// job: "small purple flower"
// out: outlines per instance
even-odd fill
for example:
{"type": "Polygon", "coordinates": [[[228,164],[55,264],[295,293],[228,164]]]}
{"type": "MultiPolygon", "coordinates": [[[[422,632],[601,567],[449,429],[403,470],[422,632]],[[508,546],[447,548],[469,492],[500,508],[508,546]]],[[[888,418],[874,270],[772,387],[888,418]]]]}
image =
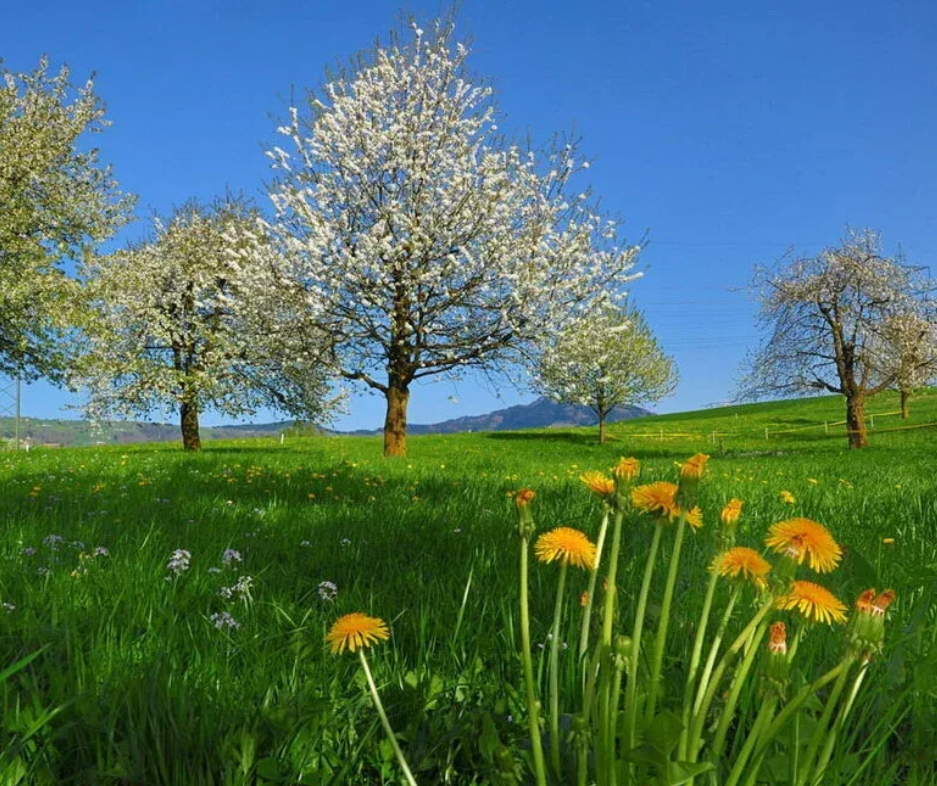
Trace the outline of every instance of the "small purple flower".
{"type": "Polygon", "coordinates": [[[338,593],[338,588],[336,584],[330,581],[321,581],[316,590],[323,601],[333,602],[336,598],[338,593]]]}
{"type": "Polygon", "coordinates": [[[65,540],[62,536],[55,534],[50,534],[43,539],[43,544],[49,547],[54,551],[58,549],[58,546],[65,540]]]}
{"type": "Polygon", "coordinates": [[[226,611],[213,613],[210,617],[210,621],[216,628],[221,629],[227,628],[232,629],[237,629],[240,625],[235,618],[226,611]]]}
{"type": "Polygon", "coordinates": [[[234,549],[228,548],[222,553],[222,562],[225,567],[229,567],[233,564],[242,562],[242,556],[240,552],[234,549]]]}
{"type": "Polygon", "coordinates": [[[35,555],[36,551],[35,547],[26,547],[22,549],[22,554],[25,556],[31,556],[35,555]]]}
{"type": "Polygon", "coordinates": [[[105,556],[110,556],[107,548],[100,546],[94,548],[92,552],[92,557],[105,556]]]}
{"type": "Polygon", "coordinates": [[[177,549],[172,554],[170,559],[167,564],[166,569],[178,575],[190,569],[190,565],[191,555],[189,551],[181,549],[177,549]]]}
{"type": "Polygon", "coordinates": [[[14,604],[7,602],[3,602],[0,607],[6,614],[12,614],[16,610],[16,606],[14,604]]]}
{"type": "Polygon", "coordinates": [[[234,585],[229,587],[222,587],[219,592],[219,595],[226,600],[243,599],[251,600],[250,592],[253,582],[252,576],[244,576],[240,577],[234,585]]]}

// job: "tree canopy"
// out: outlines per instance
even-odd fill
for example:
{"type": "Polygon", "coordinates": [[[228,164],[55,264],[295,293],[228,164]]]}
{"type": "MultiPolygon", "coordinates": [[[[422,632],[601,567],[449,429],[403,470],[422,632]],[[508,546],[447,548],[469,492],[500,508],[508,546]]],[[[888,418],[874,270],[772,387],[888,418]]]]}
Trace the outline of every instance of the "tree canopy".
{"type": "Polygon", "coordinates": [[[750,397],[817,392],[839,393],[846,398],[848,438],[852,447],[863,447],[868,443],[863,409],[867,398],[895,384],[899,371],[896,362],[883,362],[883,349],[889,346],[889,327],[917,301],[928,298],[933,286],[918,269],[903,263],[902,259],[883,255],[879,233],[869,230],[848,233],[839,246],[825,249],[818,256],[794,259],[773,269],[757,269],[754,286],[761,303],[760,319],[768,334],[760,348],[748,359],[748,373],[743,383],[743,393],[750,397]]]}
{"type": "Polygon", "coordinates": [[[87,137],[105,129],[104,106],[94,92],[93,78],[75,90],[66,66],[53,75],[44,57],[32,73],[14,73],[2,68],[0,86],[0,372],[27,376],[54,375],[62,371],[64,356],[61,334],[68,328],[68,307],[72,300],[74,284],[63,272],[62,262],[85,259],[127,219],[133,200],[120,192],[109,167],[101,163],[98,149],[87,145],[87,137]]]}
{"type": "Polygon", "coordinates": [[[189,202],[165,221],[157,219],[153,236],[120,252],[92,259],[84,268],[88,302],[83,328],[83,351],[72,367],[71,384],[88,391],[87,413],[95,419],[148,412],[169,407],[178,409],[185,448],[199,448],[198,417],[208,406],[229,416],[251,414],[261,407],[271,407],[307,419],[323,418],[333,401],[323,365],[287,342],[274,285],[258,244],[256,212],[240,200],[228,198],[207,207],[189,202]],[[242,242],[252,242],[254,265],[245,267],[236,247],[242,242]]]}
{"type": "Polygon", "coordinates": [[[411,382],[428,376],[457,374],[468,367],[490,369],[516,360],[524,349],[619,291],[639,249],[616,243],[616,223],[600,215],[588,190],[573,190],[574,175],[588,167],[573,141],[538,151],[509,141],[501,134],[491,88],[472,82],[467,71],[468,49],[454,39],[452,26],[439,23],[428,34],[414,25],[405,38],[375,48],[309,98],[306,108],[292,107],[288,121],[279,129],[291,151],[276,146],[269,154],[279,177],[270,190],[277,215],[273,230],[283,248],[282,279],[302,289],[311,325],[335,337],[336,372],[347,380],[362,382],[386,396],[385,454],[400,455],[406,451],[406,414],[411,382]]]}
{"type": "Polygon", "coordinates": [[[604,443],[606,418],[615,407],[622,405],[638,405],[657,401],[671,394],[676,387],[678,376],[674,360],[665,354],[640,311],[633,307],[618,307],[607,304],[569,324],[555,335],[541,348],[535,367],[534,386],[541,392],[559,402],[580,404],[591,408],[599,419],[599,440],[604,443]]]}

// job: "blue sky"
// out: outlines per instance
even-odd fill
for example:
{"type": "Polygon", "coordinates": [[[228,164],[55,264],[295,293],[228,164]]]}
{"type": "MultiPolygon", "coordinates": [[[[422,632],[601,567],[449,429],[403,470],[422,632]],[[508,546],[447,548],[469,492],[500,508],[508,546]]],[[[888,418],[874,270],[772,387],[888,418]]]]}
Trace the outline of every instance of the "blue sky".
{"type": "MultiPolygon", "coordinates": [[[[900,246],[910,262],[937,268],[937,4],[930,2],[638,2],[531,0],[499,3],[464,0],[456,29],[473,42],[472,70],[491,81],[507,121],[501,127],[540,140],[574,127],[592,164],[589,177],[606,210],[621,216],[629,240],[650,233],[640,266],[647,272],[631,291],[667,350],[675,355],[683,378],[676,394],[658,407],[663,412],[701,407],[730,397],[744,351],[754,342],[753,305],[743,291],[755,263],[771,263],[787,250],[809,254],[838,241],[846,226],[880,228],[888,251],[900,246]]],[[[273,116],[281,116],[292,94],[321,84],[325,67],[341,62],[395,25],[401,12],[425,21],[445,7],[436,2],[403,4],[363,0],[350,3],[228,0],[84,0],[77,2],[34,0],[5,8],[0,33],[0,55],[11,70],[30,70],[45,52],[56,66],[67,61],[77,80],[93,71],[113,125],[96,140],[124,188],[139,195],[138,215],[164,212],[192,197],[208,200],[230,188],[264,201],[263,183],[270,173],[262,151],[275,141],[273,116]]],[[[465,380],[418,387],[412,392],[411,422],[431,422],[529,400],[532,395],[465,380]]],[[[58,417],[72,397],[39,383],[25,391],[24,413],[34,417],[58,417]]],[[[345,428],[378,426],[384,414],[381,399],[363,395],[336,424],[345,428]]],[[[147,229],[143,220],[124,234],[127,239],[147,229]]]]}

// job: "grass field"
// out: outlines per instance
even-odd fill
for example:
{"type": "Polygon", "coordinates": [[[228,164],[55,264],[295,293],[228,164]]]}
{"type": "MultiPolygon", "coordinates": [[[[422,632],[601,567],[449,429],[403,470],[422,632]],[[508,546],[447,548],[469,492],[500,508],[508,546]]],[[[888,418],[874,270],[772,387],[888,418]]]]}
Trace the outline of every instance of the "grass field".
{"type": "MultiPolygon", "coordinates": [[[[494,783],[493,751],[501,745],[525,757],[517,634],[517,551],[511,493],[524,486],[537,490],[536,515],[540,527],[570,525],[595,534],[598,505],[578,479],[583,470],[608,468],[623,454],[642,461],[642,482],[676,477],[674,464],[699,450],[713,455],[700,495],[706,526],[688,542],[683,575],[702,576],[721,506],[732,496],[746,500],[739,541],[758,548],[770,523],[802,515],[824,523],[847,549],[843,565],[826,583],[847,603],[868,586],[893,587],[898,593],[884,654],[876,663],[836,762],[843,784],[937,784],[937,428],[919,427],[937,421],[937,391],[914,400],[910,422],[895,416],[896,400],[882,395],[868,408],[876,417],[869,450],[846,450],[841,401],[832,398],[754,405],[648,418],[611,426],[612,441],[600,447],[589,430],[411,437],[409,459],[383,461],[378,438],[322,438],[213,443],[198,456],[167,446],[34,451],[0,456],[0,668],[38,651],[35,661],[2,682],[0,784],[396,784],[398,771],[353,659],[330,656],[322,638],[337,615],[358,610],[387,619],[394,635],[370,658],[389,713],[420,783],[494,783]]],[[[620,579],[626,627],[651,528],[634,519],[626,531],[620,579]]],[[[702,588],[688,578],[679,585],[666,674],[682,669],[681,640],[692,637],[690,607],[702,588]]],[[[544,643],[554,603],[555,571],[535,568],[531,575],[533,640],[544,643]]],[[[800,667],[812,673],[842,650],[842,632],[825,628],[812,633],[800,667]]],[[[780,763],[772,769],[774,783],[786,782],[780,763]]],[[[743,708],[759,701],[753,692],[743,698],[743,708]]]]}

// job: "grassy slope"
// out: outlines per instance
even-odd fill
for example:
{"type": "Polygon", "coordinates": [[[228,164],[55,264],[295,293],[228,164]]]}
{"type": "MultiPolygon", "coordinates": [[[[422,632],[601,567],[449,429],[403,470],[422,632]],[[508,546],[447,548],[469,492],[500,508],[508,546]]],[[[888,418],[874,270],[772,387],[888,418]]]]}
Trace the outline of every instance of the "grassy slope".
{"type": "MultiPolygon", "coordinates": [[[[444,733],[425,728],[435,717],[424,705],[433,689],[421,680],[429,670],[440,679],[449,703],[444,727],[476,724],[479,706],[504,710],[498,721],[504,739],[519,731],[506,720],[505,686],[519,685],[513,634],[516,580],[511,491],[526,485],[538,490],[537,515],[542,526],[573,524],[594,533],[596,506],[576,479],[582,470],[607,468],[621,453],[642,458],[645,480],[673,479],[675,463],[697,450],[715,453],[701,499],[709,525],[729,496],[747,500],[740,540],[756,547],[769,523],[795,514],[827,523],[848,549],[844,567],[826,582],[845,599],[869,585],[893,586],[899,591],[894,652],[868,710],[882,712],[909,686],[905,660],[937,655],[918,622],[933,614],[937,557],[936,428],[873,434],[872,448],[854,453],[820,427],[764,439],[764,427],[777,431],[840,419],[842,404],[834,398],[653,417],[611,426],[612,443],[600,447],[589,430],[412,437],[410,459],[384,462],[378,438],[322,438],[214,443],[201,455],[187,456],[168,446],[36,451],[0,458],[0,599],[18,608],[0,617],[0,649],[7,659],[49,644],[33,671],[42,703],[62,704],[60,754],[67,772],[120,770],[147,782],[186,783],[223,768],[245,738],[287,774],[352,760],[360,778],[381,768],[375,740],[362,747],[356,735],[375,731],[349,662],[327,656],[320,639],[337,614],[361,609],[392,621],[394,640],[377,662],[401,729],[416,716],[427,739],[411,747],[414,758],[433,764],[444,733]],[[211,572],[229,546],[244,554],[240,572],[254,577],[253,602],[227,604],[217,594],[237,578],[234,569],[211,572]],[[192,570],[167,582],[165,564],[177,547],[192,551],[192,570]],[[77,542],[109,548],[110,557],[93,560],[84,575],[69,575],[80,563],[77,542]],[[229,634],[212,627],[208,615],[227,608],[242,626],[229,634]],[[326,579],[340,586],[336,602],[321,601],[316,586],[326,579]],[[318,723],[334,730],[303,746],[318,723]],[[51,533],[66,539],[55,551],[42,541],[51,533]],[[796,497],[794,506],[778,500],[782,488],[796,497]]],[[[535,640],[546,636],[555,573],[537,568],[533,574],[535,640]]],[[[681,597],[689,603],[711,552],[706,529],[690,542],[681,597]]],[[[628,533],[623,583],[626,598],[636,584],[649,527],[638,523],[628,533]]],[[[804,659],[828,662],[842,646],[838,631],[818,630],[804,659]]],[[[937,421],[937,394],[916,401],[910,425],[937,421]]],[[[687,637],[690,612],[675,621],[674,641],[687,637]]],[[[926,736],[901,743],[927,757],[926,736]]],[[[884,773],[907,751],[887,756],[876,765],[884,773]]],[[[894,399],[880,398],[870,412],[893,411],[894,399]]],[[[876,427],[902,425],[897,417],[878,417],[876,427]]]]}

